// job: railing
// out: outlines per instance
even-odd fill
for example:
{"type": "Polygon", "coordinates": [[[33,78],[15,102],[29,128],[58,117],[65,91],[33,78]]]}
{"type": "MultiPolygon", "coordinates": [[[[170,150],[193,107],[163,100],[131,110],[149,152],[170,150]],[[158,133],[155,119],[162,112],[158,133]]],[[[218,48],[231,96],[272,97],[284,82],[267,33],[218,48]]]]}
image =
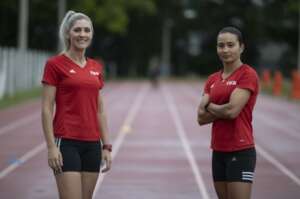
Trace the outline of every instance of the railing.
{"type": "Polygon", "coordinates": [[[28,90],[37,87],[42,84],[40,83],[42,76],[44,66],[46,60],[50,55],[49,53],[41,51],[31,50],[22,51],[15,48],[0,47],[0,99],[5,95],[13,96],[16,92],[21,91],[28,90]]]}

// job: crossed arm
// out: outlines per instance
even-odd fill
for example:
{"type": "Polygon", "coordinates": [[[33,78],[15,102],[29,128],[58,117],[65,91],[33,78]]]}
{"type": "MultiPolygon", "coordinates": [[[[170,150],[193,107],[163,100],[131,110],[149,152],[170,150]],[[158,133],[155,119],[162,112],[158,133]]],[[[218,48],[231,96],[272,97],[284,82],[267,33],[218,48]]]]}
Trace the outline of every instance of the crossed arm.
{"type": "Polygon", "coordinates": [[[212,122],[216,120],[217,119],[233,119],[237,117],[245,105],[248,101],[250,96],[250,91],[246,89],[236,88],[231,94],[229,102],[221,105],[216,104],[209,101],[209,96],[208,94],[204,94],[201,100],[198,110],[198,121],[199,125],[204,125],[212,122]]]}

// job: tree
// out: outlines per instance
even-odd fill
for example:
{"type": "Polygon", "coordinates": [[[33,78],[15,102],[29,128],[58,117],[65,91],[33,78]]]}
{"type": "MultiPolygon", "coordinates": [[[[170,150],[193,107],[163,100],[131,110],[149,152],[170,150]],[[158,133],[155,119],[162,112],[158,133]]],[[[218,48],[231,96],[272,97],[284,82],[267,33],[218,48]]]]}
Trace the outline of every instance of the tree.
{"type": "Polygon", "coordinates": [[[99,1],[95,0],[87,0],[83,1],[79,0],[69,1],[74,5],[70,7],[76,10],[82,11],[92,17],[96,26],[101,26],[105,28],[109,32],[122,34],[126,33],[129,20],[128,12],[134,11],[140,14],[147,15],[151,15],[155,14],[156,8],[153,0],[142,0],[144,1],[136,0],[103,0],[99,1]]]}
{"type": "MultiPolygon", "coordinates": [[[[299,0],[233,0],[229,1],[217,0],[139,0],[67,0],[67,8],[87,14],[93,19],[96,34],[94,38],[93,45],[88,52],[91,56],[101,57],[108,62],[114,62],[118,67],[118,73],[122,75],[134,74],[139,75],[146,75],[149,60],[153,57],[161,54],[162,23],[167,19],[171,20],[173,25],[171,31],[171,72],[178,75],[190,73],[207,74],[220,69],[220,63],[216,54],[216,37],[218,32],[222,27],[230,25],[236,26],[243,31],[246,42],[246,50],[243,56],[243,60],[257,68],[264,67],[274,68],[279,66],[285,74],[289,74],[290,70],[295,69],[297,65],[298,37],[299,29],[298,8],[299,0]],[[190,35],[199,34],[201,54],[189,54],[190,35]],[[274,48],[282,49],[280,56],[274,58],[272,62],[266,59],[271,53],[267,49],[274,48]],[[195,18],[185,18],[184,9],[192,9],[196,13],[195,18]]],[[[55,51],[58,31],[57,16],[57,1],[30,0],[29,11],[29,48],[55,51]]],[[[18,17],[18,0],[5,0],[0,2],[0,21],[1,33],[0,42],[1,46],[16,46],[18,17]]]]}

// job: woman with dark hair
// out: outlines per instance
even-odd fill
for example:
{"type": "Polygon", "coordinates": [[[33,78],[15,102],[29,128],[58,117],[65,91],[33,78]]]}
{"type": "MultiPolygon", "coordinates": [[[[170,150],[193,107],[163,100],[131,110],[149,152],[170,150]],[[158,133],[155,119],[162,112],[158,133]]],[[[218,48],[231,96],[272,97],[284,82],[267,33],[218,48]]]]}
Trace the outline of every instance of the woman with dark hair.
{"type": "Polygon", "coordinates": [[[106,117],[103,107],[103,101],[99,91],[104,86],[103,77],[103,66],[94,60],[86,57],[85,54],[86,50],[91,43],[93,35],[93,27],[90,19],[86,14],[70,11],[65,16],[60,27],[60,39],[64,46],[64,51],[60,54],[53,57],[49,58],[46,64],[42,81],[43,85],[42,106],[42,123],[48,151],[48,163],[54,172],[60,199],[91,199],[98,177],[102,160],[106,162],[106,167],[101,171],[105,172],[109,170],[111,166],[111,153],[112,147],[109,141],[107,126],[106,117]]]}
{"type": "Polygon", "coordinates": [[[217,40],[217,53],[223,65],[223,69],[209,76],[205,84],[204,91],[198,110],[198,123],[201,125],[212,123],[212,134],[211,147],[213,151],[212,164],[212,170],[215,189],[219,199],[249,199],[251,194],[251,189],[253,180],[256,161],[256,153],[254,144],[252,122],[252,114],[258,93],[259,89],[257,72],[248,65],[241,62],[241,55],[245,47],[241,32],[237,29],[233,27],[225,27],[218,33],[217,40]]]}

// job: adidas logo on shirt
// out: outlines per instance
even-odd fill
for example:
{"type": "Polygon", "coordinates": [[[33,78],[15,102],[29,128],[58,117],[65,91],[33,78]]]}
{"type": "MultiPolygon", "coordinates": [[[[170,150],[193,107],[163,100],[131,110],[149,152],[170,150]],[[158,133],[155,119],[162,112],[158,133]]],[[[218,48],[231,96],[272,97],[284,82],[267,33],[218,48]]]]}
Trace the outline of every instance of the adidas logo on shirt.
{"type": "Polygon", "coordinates": [[[75,70],[71,69],[69,72],[73,74],[77,73],[76,72],[75,70]]]}

